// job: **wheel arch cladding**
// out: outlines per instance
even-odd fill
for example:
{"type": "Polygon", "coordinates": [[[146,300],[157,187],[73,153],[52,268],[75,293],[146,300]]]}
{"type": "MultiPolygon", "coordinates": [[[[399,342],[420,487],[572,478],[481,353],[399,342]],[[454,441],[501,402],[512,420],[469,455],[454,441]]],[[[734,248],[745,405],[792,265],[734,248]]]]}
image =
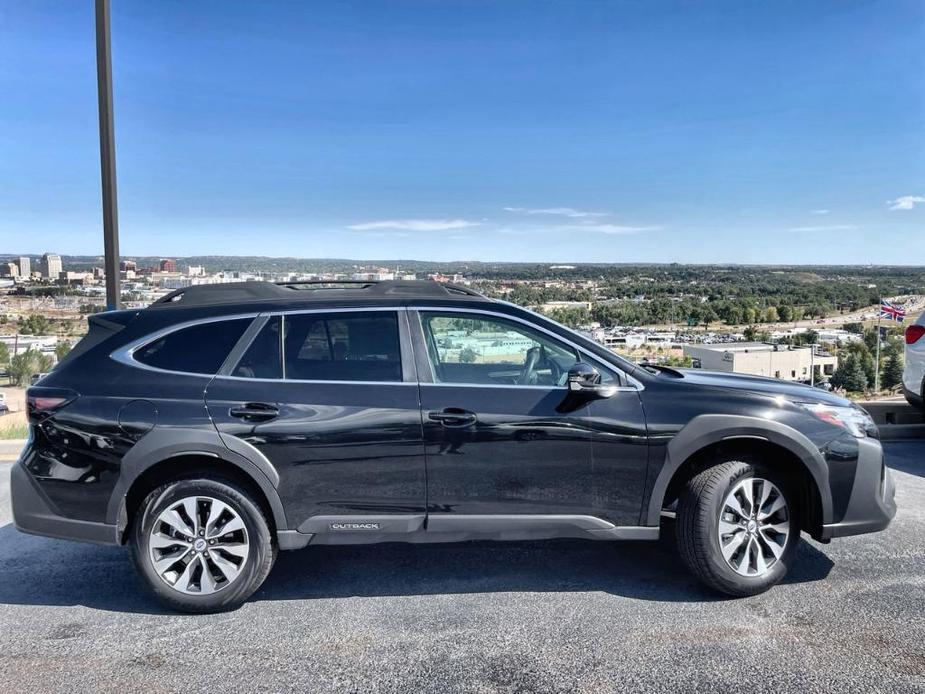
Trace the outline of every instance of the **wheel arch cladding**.
{"type": "Polygon", "coordinates": [[[805,436],[791,427],[774,421],[753,417],[734,415],[701,415],[691,420],[668,444],[664,463],[655,480],[643,521],[644,525],[658,525],[662,508],[671,491],[718,454],[736,453],[760,456],[764,463],[773,466],[777,458],[791,470],[795,468],[811,485],[804,498],[806,529],[814,534],[819,532],[823,523],[830,522],[832,515],[832,500],[828,477],[828,467],[817,447],[805,436]]]}
{"type": "Polygon", "coordinates": [[[265,458],[256,461],[228,449],[216,434],[195,431],[185,432],[174,430],[167,436],[158,436],[156,429],[138,443],[123,459],[118,483],[111,496],[107,510],[107,522],[118,525],[120,535],[123,539],[138,506],[148,491],[169,480],[188,476],[191,472],[220,476],[237,483],[254,494],[276,531],[288,529],[285,512],[277,490],[279,477],[275,469],[265,458]]]}

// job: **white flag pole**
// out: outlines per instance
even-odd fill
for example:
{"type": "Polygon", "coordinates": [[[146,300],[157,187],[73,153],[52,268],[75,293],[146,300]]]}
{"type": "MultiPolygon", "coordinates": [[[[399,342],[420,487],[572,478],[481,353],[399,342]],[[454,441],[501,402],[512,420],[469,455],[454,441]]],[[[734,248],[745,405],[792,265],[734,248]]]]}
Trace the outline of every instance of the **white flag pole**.
{"type": "Polygon", "coordinates": [[[882,308],[883,304],[881,296],[878,306],[878,318],[876,330],[877,330],[876,352],[875,359],[875,392],[879,392],[879,380],[880,358],[881,325],[882,314],[883,312],[882,308]]]}

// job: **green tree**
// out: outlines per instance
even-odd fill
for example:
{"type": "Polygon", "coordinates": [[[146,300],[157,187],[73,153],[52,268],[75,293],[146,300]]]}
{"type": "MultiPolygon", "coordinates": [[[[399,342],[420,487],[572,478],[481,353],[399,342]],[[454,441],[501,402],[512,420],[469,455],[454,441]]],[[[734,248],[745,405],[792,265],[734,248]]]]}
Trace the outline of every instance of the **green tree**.
{"type": "Polygon", "coordinates": [[[862,323],[858,322],[852,322],[843,324],[843,329],[849,333],[860,334],[864,334],[864,328],[862,323]]]}
{"type": "Polygon", "coordinates": [[[474,363],[478,356],[476,352],[470,347],[465,347],[460,351],[459,356],[459,363],[474,363]]]}
{"type": "Polygon", "coordinates": [[[19,333],[23,335],[39,335],[46,334],[49,330],[50,324],[47,318],[39,314],[31,314],[19,322],[19,333]]]}
{"type": "Polygon", "coordinates": [[[769,323],[778,322],[780,318],[777,308],[773,306],[768,306],[764,313],[764,320],[769,323]]]}
{"type": "Polygon", "coordinates": [[[54,351],[58,361],[62,360],[70,351],[72,349],[72,345],[67,341],[61,341],[57,343],[54,351]]]}
{"type": "Polygon", "coordinates": [[[831,379],[831,383],[834,387],[841,388],[851,392],[862,392],[866,390],[868,385],[868,381],[867,374],[861,360],[857,354],[849,354],[846,358],[842,360],[831,379]]]}
{"type": "Polygon", "coordinates": [[[32,375],[38,373],[44,373],[50,370],[52,366],[52,360],[50,356],[42,354],[37,350],[31,348],[11,357],[9,373],[11,384],[18,386],[28,384],[32,375]]]}
{"type": "Polygon", "coordinates": [[[859,341],[849,343],[845,348],[844,354],[856,357],[867,377],[867,387],[871,387],[875,379],[875,367],[873,354],[864,342],[859,341]]]}
{"type": "Polygon", "coordinates": [[[792,320],[793,312],[791,307],[787,305],[782,305],[777,308],[778,315],[781,322],[789,322],[792,320]]]}
{"type": "Polygon", "coordinates": [[[903,373],[903,350],[901,344],[898,340],[890,340],[886,347],[885,351],[887,355],[886,361],[881,371],[880,380],[881,387],[885,389],[890,389],[902,383],[903,373]]]}

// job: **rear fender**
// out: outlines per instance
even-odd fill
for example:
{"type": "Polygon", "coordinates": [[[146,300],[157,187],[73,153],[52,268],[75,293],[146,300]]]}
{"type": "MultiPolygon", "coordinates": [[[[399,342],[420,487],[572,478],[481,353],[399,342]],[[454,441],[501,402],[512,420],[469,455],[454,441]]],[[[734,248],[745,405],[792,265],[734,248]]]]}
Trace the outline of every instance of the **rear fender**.
{"type": "Polygon", "coordinates": [[[232,443],[237,451],[227,446],[215,430],[197,429],[155,428],[141,439],[122,459],[120,476],[107,507],[106,522],[119,525],[126,518],[125,499],[132,485],[144,472],[160,462],[180,456],[198,455],[210,457],[236,467],[249,476],[259,487],[268,501],[277,529],[284,530],[288,528],[284,511],[278,492],[279,475],[268,459],[252,446],[237,439],[232,443]]]}

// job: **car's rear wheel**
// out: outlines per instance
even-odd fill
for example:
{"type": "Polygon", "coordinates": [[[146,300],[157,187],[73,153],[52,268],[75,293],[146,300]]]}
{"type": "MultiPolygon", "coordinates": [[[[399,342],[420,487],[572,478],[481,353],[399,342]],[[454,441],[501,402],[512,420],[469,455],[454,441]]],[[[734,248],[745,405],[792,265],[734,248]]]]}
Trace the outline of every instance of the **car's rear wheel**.
{"type": "Polygon", "coordinates": [[[271,569],[276,553],[268,523],[259,506],[246,491],[229,482],[204,479],[185,479],[168,483],[149,493],[137,515],[132,532],[133,559],[141,575],[158,598],[170,607],[181,611],[202,613],[223,611],[237,607],[259,588],[271,569]]]}
{"type": "Polygon", "coordinates": [[[732,596],[746,596],[763,592],[780,581],[785,575],[792,561],[800,535],[800,520],[797,499],[786,478],[760,464],[740,461],[727,461],[704,470],[687,483],[678,502],[676,535],[681,556],[688,567],[698,578],[712,588],[732,596]]]}

